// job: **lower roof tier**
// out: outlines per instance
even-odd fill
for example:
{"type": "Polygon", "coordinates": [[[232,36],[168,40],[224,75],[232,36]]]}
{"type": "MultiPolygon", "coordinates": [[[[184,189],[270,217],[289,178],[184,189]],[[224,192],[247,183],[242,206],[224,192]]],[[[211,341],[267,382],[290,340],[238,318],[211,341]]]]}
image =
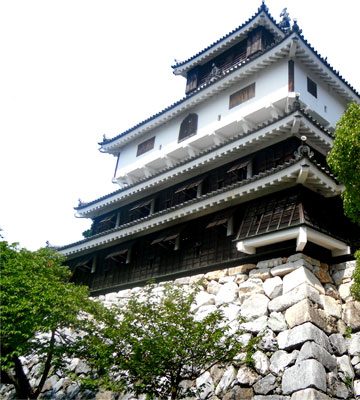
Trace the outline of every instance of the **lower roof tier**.
{"type": "Polygon", "coordinates": [[[288,255],[297,250],[313,256],[321,254],[324,260],[330,262],[333,257],[350,255],[351,245],[360,242],[360,229],[345,218],[342,213],[341,198],[325,198],[299,185],[295,187],[235,206],[231,206],[221,211],[216,211],[193,220],[184,222],[138,238],[134,237],[123,243],[114,243],[110,247],[93,249],[90,253],[69,260],[74,282],[88,285],[93,293],[112,291],[122,287],[139,285],[150,279],[163,279],[207,270],[223,268],[241,263],[253,263],[265,258],[288,255]],[[300,232],[300,240],[290,234],[295,230],[300,232]],[[267,243],[265,238],[277,236],[275,241],[267,243]],[[248,251],[250,240],[255,251],[248,251]]]}
{"type": "MultiPolygon", "coordinates": [[[[180,223],[199,218],[204,215],[208,215],[214,212],[224,210],[229,207],[238,205],[246,202],[296,185],[301,184],[324,197],[334,197],[341,193],[342,187],[327,170],[305,155],[299,154],[297,158],[289,160],[266,171],[224,187],[197,196],[177,205],[156,212],[152,209],[154,202],[150,203],[146,201],[133,206],[128,212],[139,214],[134,220],[59,249],[61,253],[68,257],[73,258],[83,254],[90,253],[93,249],[109,247],[116,243],[120,244],[134,238],[138,238],[148,234],[172,227],[180,223]],[[147,213],[143,215],[140,213],[146,209],[147,213]]],[[[192,190],[197,188],[190,185],[192,190]]],[[[189,187],[179,189],[183,190],[189,187]]]]}

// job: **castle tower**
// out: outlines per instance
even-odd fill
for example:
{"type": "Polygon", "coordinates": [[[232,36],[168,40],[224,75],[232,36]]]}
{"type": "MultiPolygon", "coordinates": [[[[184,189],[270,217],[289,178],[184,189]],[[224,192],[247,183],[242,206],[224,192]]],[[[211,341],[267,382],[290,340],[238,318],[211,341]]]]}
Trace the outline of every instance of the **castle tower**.
{"type": "Polygon", "coordinates": [[[180,276],[292,254],[297,251],[331,261],[352,258],[353,246],[360,238],[360,231],[343,216],[340,194],[343,188],[331,173],[326,163],[326,156],[333,143],[335,125],[350,101],[360,102],[360,95],[306,41],[296,23],[292,25],[286,11],[281,22],[276,23],[263,2],[255,15],[239,27],[187,60],[173,66],[173,72],[186,78],[185,97],[156,114],[113,138],[100,142],[100,151],[117,156],[114,180],[120,189],[88,203],[80,203],[76,210],[79,217],[93,219],[90,237],[60,248],[73,270],[73,281],[89,285],[93,295],[143,283],[151,279],[166,280],[180,276]]]}

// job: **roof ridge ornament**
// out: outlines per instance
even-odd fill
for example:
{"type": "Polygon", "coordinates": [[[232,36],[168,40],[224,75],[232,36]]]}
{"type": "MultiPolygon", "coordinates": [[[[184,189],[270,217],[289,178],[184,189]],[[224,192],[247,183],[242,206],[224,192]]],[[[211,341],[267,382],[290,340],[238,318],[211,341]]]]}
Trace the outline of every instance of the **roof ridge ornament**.
{"type": "Polygon", "coordinates": [[[262,0],[262,3],[258,10],[260,13],[260,11],[264,11],[268,12],[269,10],[265,3],[265,0],[262,0]]]}
{"type": "Polygon", "coordinates": [[[297,34],[301,34],[302,32],[302,28],[301,30],[297,23],[297,19],[295,18],[294,17],[292,29],[293,31],[299,33],[297,34]]]}
{"type": "Polygon", "coordinates": [[[302,143],[294,153],[295,158],[298,159],[302,158],[303,156],[307,156],[308,158],[312,158],[314,154],[311,150],[309,146],[307,145],[306,144],[307,137],[304,135],[302,135],[300,139],[301,139],[302,143]]]}
{"type": "Polygon", "coordinates": [[[287,10],[287,8],[284,8],[280,14],[280,17],[282,17],[282,19],[279,24],[279,27],[285,31],[289,31],[291,26],[290,27],[290,23],[291,19],[287,10]]]}

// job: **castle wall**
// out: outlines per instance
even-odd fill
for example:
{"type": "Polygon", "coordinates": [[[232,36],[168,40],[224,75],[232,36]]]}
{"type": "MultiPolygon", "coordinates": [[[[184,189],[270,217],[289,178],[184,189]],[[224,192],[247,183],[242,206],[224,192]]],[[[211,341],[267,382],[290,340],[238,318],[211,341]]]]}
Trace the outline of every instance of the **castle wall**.
{"type": "MultiPolygon", "coordinates": [[[[215,366],[196,381],[188,384],[199,386],[205,382],[207,388],[200,398],[213,400],[248,399],[260,400],[349,399],[360,398],[360,303],[354,301],[350,294],[351,278],[355,265],[354,261],[329,266],[316,259],[299,253],[286,258],[282,257],[210,272],[177,279],[175,283],[181,285],[190,285],[202,279],[204,283],[204,290],[197,295],[196,314],[198,318],[214,309],[215,305],[227,303],[226,314],[230,325],[241,314],[248,319],[242,326],[245,330],[244,343],[248,343],[251,338],[263,335],[253,355],[253,368],[241,362],[245,354],[239,354],[239,361],[222,368],[215,366]]],[[[60,374],[50,376],[45,385],[42,397],[49,399],[96,399],[137,400],[132,395],[122,395],[101,391],[97,393],[84,392],[80,393],[78,384],[60,374]]],[[[138,292],[142,288],[133,288],[100,296],[99,299],[108,305],[123,305],[133,293],[138,292]]],[[[36,383],[39,367],[35,358],[23,360],[32,384],[36,383]]],[[[81,360],[69,360],[69,370],[79,375],[88,373],[89,369],[81,360]]],[[[4,399],[12,399],[14,393],[7,387],[2,387],[0,394],[4,399]]]]}

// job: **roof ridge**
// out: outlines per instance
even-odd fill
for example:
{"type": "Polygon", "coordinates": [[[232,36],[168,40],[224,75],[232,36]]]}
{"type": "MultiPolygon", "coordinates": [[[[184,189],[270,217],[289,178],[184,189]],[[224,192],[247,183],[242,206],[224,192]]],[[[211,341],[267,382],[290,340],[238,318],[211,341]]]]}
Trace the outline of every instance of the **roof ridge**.
{"type": "Polygon", "coordinates": [[[256,18],[260,13],[264,11],[272,22],[281,30],[283,30],[269,12],[269,8],[265,5],[265,1],[263,0],[261,5],[258,8],[257,12],[249,18],[242,24],[235,28],[231,31],[223,36],[219,39],[206,47],[202,50],[198,52],[194,55],[183,61],[180,61],[170,67],[174,69],[179,67],[185,64],[194,59],[205,52],[211,48],[215,46],[236,32],[242,29],[256,18]]]}

